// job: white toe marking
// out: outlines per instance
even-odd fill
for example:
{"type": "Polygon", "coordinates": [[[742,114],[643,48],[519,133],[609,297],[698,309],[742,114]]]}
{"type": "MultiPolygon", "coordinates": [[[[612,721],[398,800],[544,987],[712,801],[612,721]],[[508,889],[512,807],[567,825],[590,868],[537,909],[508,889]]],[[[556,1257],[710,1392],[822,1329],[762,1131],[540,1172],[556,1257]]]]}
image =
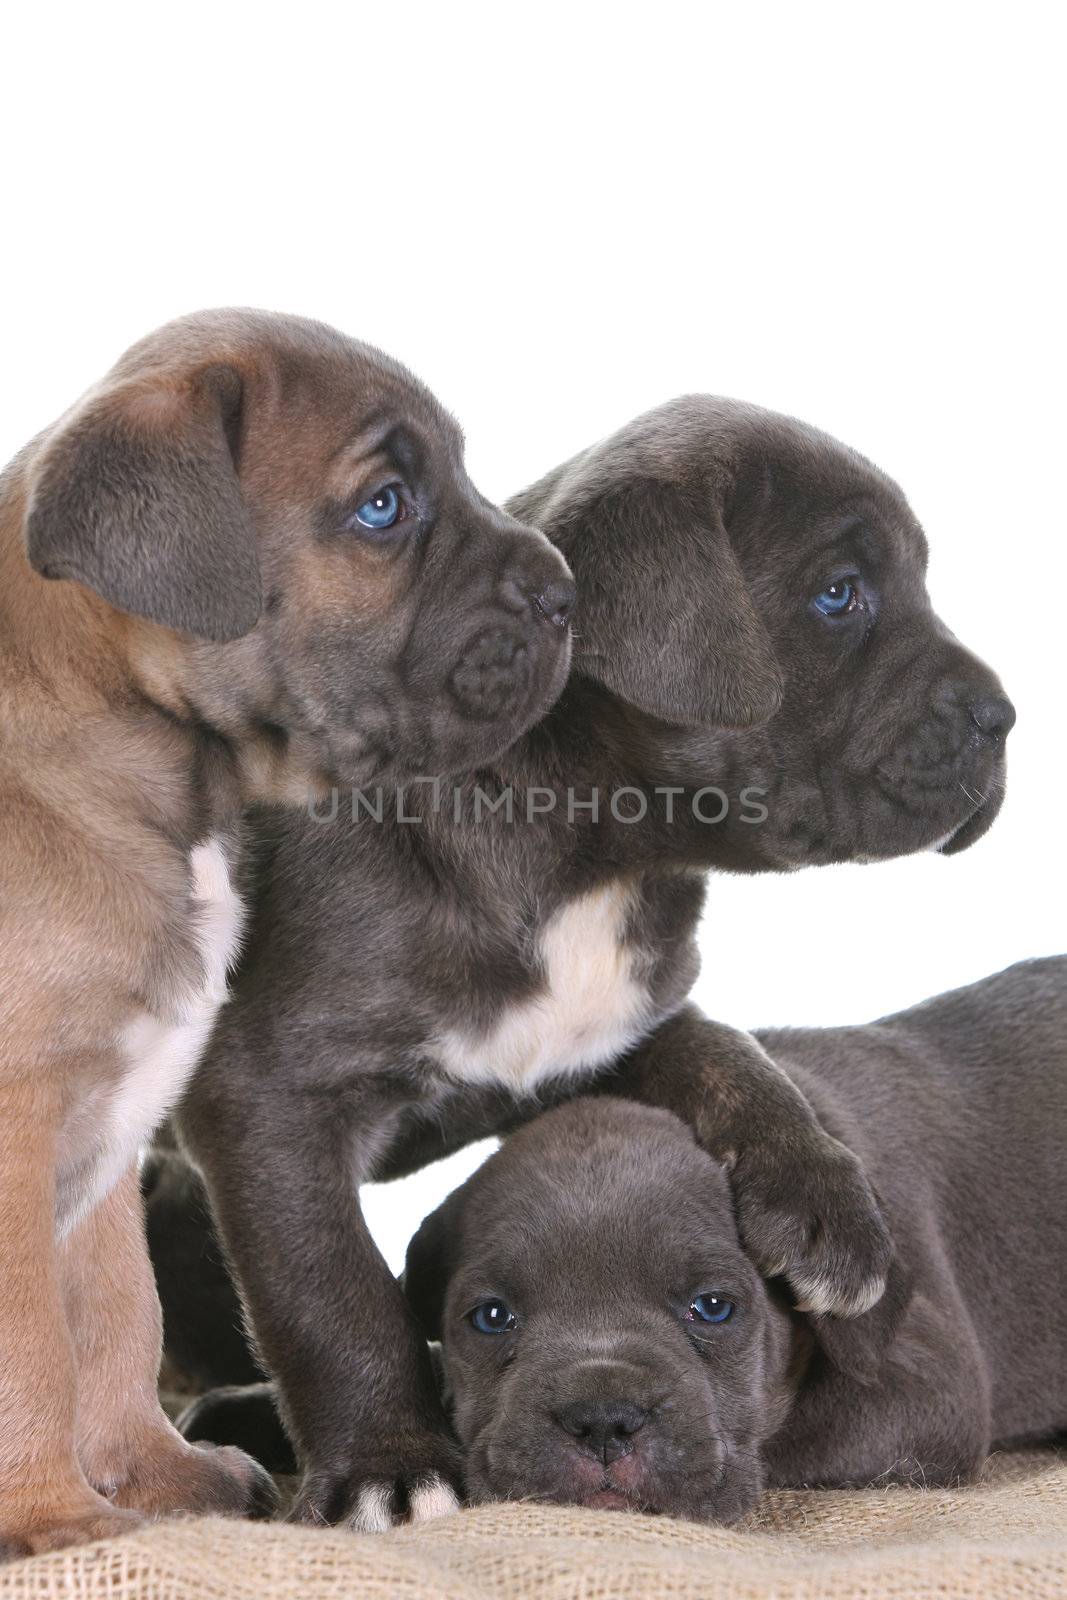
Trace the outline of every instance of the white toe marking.
{"type": "Polygon", "coordinates": [[[825,1277],[804,1281],[794,1274],[791,1279],[797,1298],[796,1309],[804,1313],[820,1315],[832,1314],[841,1317],[857,1317],[869,1311],[880,1299],[885,1289],[886,1281],[884,1277],[871,1278],[853,1297],[843,1298],[835,1292],[834,1284],[825,1277]]]}
{"type": "Polygon", "coordinates": [[[349,1522],[352,1531],[363,1533],[379,1533],[387,1531],[393,1524],[391,1489],[382,1484],[373,1484],[365,1487],[359,1493],[356,1509],[349,1522]]]}
{"type": "Polygon", "coordinates": [[[885,1292],[887,1280],[883,1275],[869,1280],[854,1298],[847,1308],[844,1314],[850,1316],[857,1316],[865,1313],[871,1309],[879,1302],[885,1292]]]}
{"type": "Polygon", "coordinates": [[[422,1523],[444,1515],[451,1514],[459,1509],[459,1501],[451,1487],[435,1474],[432,1478],[415,1489],[411,1497],[411,1523],[422,1523]]]}

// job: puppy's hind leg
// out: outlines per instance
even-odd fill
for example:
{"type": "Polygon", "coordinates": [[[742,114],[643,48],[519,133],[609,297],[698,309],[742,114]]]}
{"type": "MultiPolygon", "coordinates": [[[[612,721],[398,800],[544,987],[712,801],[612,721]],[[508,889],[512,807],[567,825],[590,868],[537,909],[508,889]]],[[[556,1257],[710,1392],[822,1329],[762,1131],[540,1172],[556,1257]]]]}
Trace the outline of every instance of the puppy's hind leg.
{"type": "Polygon", "coordinates": [[[860,1487],[896,1483],[928,1488],[958,1485],[973,1480],[981,1470],[990,1446],[991,1397],[985,1361],[962,1303],[944,1311],[924,1295],[915,1295],[902,1326],[875,1373],[869,1368],[870,1353],[863,1340],[863,1317],[851,1322],[828,1318],[823,1333],[826,1348],[817,1354],[784,1427],[763,1448],[769,1484],[782,1487],[860,1487]],[[858,1342],[858,1361],[852,1362],[852,1341],[858,1342]]]}
{"type": "Polygon", "coordinates": [[[191,1445],[180,1436],[160,1407],[156,1386],[161,1350],[161,1316],[145,1240],[138,1174],[132,1166],[106,1200],[66,1241],[62,1259],[67,1313],[75,1345],[78,1370],[77,1451],[88,1481],[118,1504],[155,1516],[182,1511],[247,1515],[266,1513],[274,1508],[274,1487],[261,1466],[240,1450],[191,1445]]]}

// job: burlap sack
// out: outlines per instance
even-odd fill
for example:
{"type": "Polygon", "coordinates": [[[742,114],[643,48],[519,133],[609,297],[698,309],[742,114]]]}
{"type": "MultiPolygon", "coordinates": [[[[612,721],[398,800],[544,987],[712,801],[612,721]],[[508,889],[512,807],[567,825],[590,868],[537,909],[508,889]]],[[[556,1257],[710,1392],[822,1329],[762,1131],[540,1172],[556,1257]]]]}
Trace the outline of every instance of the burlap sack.
{"type": "Polygon", "coordinates": [[[1034,1453],[993,1461],[980,1485],[952,1493],[901,1489],[858,1493],[780,1493],[769,1497],[744,1529],[707,1528],[647,1517],[525,1506],[483,1508],[379,1537],[212,1520],[173,1522],[118,1541],[21,1562],[0,1570],[0,1600],[307,1600],[643,1600],[971,1600],[1059,1600],[1067,1595],[1067,1457],[1034,1453]]]}

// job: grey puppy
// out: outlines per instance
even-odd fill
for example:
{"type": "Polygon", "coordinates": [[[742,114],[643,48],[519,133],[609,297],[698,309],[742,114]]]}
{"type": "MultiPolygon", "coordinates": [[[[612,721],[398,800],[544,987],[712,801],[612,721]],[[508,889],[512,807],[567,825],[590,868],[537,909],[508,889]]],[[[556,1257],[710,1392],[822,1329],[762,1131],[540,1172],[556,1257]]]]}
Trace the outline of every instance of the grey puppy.
{"type": "Polygon", "coordinates": [[[868,1027],[767,1032],[757,1036],[830,1127],[860,1157],[880,1197],[910,1288],[896,1334],[791,1312],[779,1286],[765,1284],[739,1242],[727,1175],[675,1117],[634,1103],[577,1099],[526,1126],[424,1222],[409,1248],[406,1286],[429,1337],[442,1340],[446,1385],[458,1435],[467,1450],[467,1490],[474,1500],[519,1497],[646,1509],[693,1518],[730,1518],[751,1508],[762,1485],[946,1484],[974,1477],[991,1446],[1048,1439],[1067,1424],[1067,957],[1024,964],[868,1027]]]}
{"type": "Polygon", "coordinates": [[[924,585],[925,539],[899,488],[861,457],[806,425],[733,402],[690,396],[641,418],[513,500],[511,511],[542,526],[571,562],[580,593],[575,666],[556,711],[440,802],[427,787],[387,795],[375,818],[346,799],[331,821],[259,818],[257,910],[233,997],[181,1113],[181,1132],[203,1170],[263,1362],[275,1377],[305,1475],[294,1515],[376,1529],[408,1509],[418,1519],[447,1505],[461,1472],[422,1341],[358,1207],[357,1184],[411,1168],[596,1082],[679,1113],[713,1155],[731,1155],[742,1235],[754,1259],[813,1309],[859,1314],[881,1295],[892,1246],[860,1163],[820,1125],[792,1083],[747,1035],[717,1033],[684,1001],[698,967],[695,936],[708,868],[750,872],[969,845],[993,822],[1004,788],[1004,742],[1015,715],[995,676],[957,642],[933,612],[924,585]]]}

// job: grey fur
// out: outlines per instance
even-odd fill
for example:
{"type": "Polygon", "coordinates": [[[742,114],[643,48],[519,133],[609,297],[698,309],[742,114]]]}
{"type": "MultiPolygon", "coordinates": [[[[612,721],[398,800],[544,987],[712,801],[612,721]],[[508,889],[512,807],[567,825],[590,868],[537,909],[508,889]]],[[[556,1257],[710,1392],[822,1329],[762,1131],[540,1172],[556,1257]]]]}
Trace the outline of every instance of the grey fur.
{"type": "MultiPolygon", "coordinates": [[[[714,1028],[684,1003],[697,969],[695,937],[707,869],[758,871],[964,845],[990,826],[1004,790],[1004,739],[1014,715],[995,677],[951,636],[932,611],[924,588],[925,540],[899,489],[862,458],[802,424],[730,402],[691,396],[640,419],[512,502],[557,540],[590,589],[571,678],[558,707],[500,760],[467,776],[463,792],[639,786],[651,802],[641,824],[557,809],[527,822],[489,814],[477,826],[434,808],[424,790],[403,799],[418,825],[340,818],[330,826],[260,816],[256,915],[235,992],[180,1118],[183,1136],[204,1171],[265,1367],[280,1379],[285,1415],[306,1473],[295,1514],[317,1521],[349,1518],[369,1483],[401,1506],[429,1472],[458,1481],[459,1467],[421,1339],[359,1213],[356,1183],[411,1168],[594,1084],[677,1111],[712,1154],[732,1159],[743,1239],[755,1262],[783,1272],[799,1296],[844,1313],[861,1311],[882,1291],[892,1244],[859,1161],[821,1127],[795,1085],[748,1035],[714,1028]],[[534,1086],[487,1063],[479,1081],[463,1074],[483,1041],[510,1016],[555,1017],[544,943],[586,906],[582,937],[603,938],[602,904],[618,917],[616,955],[640,997],[639,1020],[613,1049],[583,1046],[577,1022],[534,1086]],[[737,804],[718,827],[697,822],[687,802],[708,783],[737,798],[749,784],[765,788],[768,819],[748,826],[737,804]],[[812,596],[841,573],[863,572],[862,605],[834,624],[812,610],[812,596]],[[767,724],[736,732],[721,725],[771,710],[767,724]]],[[[889,1327],[897,1300],[888,1295],[880,1313],[889,1327]]]]}
{"type": "Polygon", "coordinates": [[[628,1504],[680,1516],[728,1518],[750,1509],[762,1484],[836,1486],[899,1482],[933,1486],[973,1479],[990,1449],[1053,1439],[1067,1427],[1067,956],[1027,963],[867,1027],[763,1032],[757,1038],[801,1088],[825,1124],[863,1160],[897,1244],[895,1271],[906,1286],[897,1326],[888,1334],[875,1312],[849,1323],[793,1312],[779,1285],[763,1283],[740,1248],[727,1175],[677,1119],[631,1102],[576,1100],[527,1125],[422,1225],[409,1250],[406,1285],[429,1333],[443,1340],[446,1383],[473,1499],[519,1497],[628,1504]],[[485,1335],[468,1321],[472,1306],[497,1296],[518,1318],[515,1332],[485,1335]],[[691,1318],[690,1302],[709,1291],[734,1302],[738,1310],[719,1327],[691,1318]]]}

